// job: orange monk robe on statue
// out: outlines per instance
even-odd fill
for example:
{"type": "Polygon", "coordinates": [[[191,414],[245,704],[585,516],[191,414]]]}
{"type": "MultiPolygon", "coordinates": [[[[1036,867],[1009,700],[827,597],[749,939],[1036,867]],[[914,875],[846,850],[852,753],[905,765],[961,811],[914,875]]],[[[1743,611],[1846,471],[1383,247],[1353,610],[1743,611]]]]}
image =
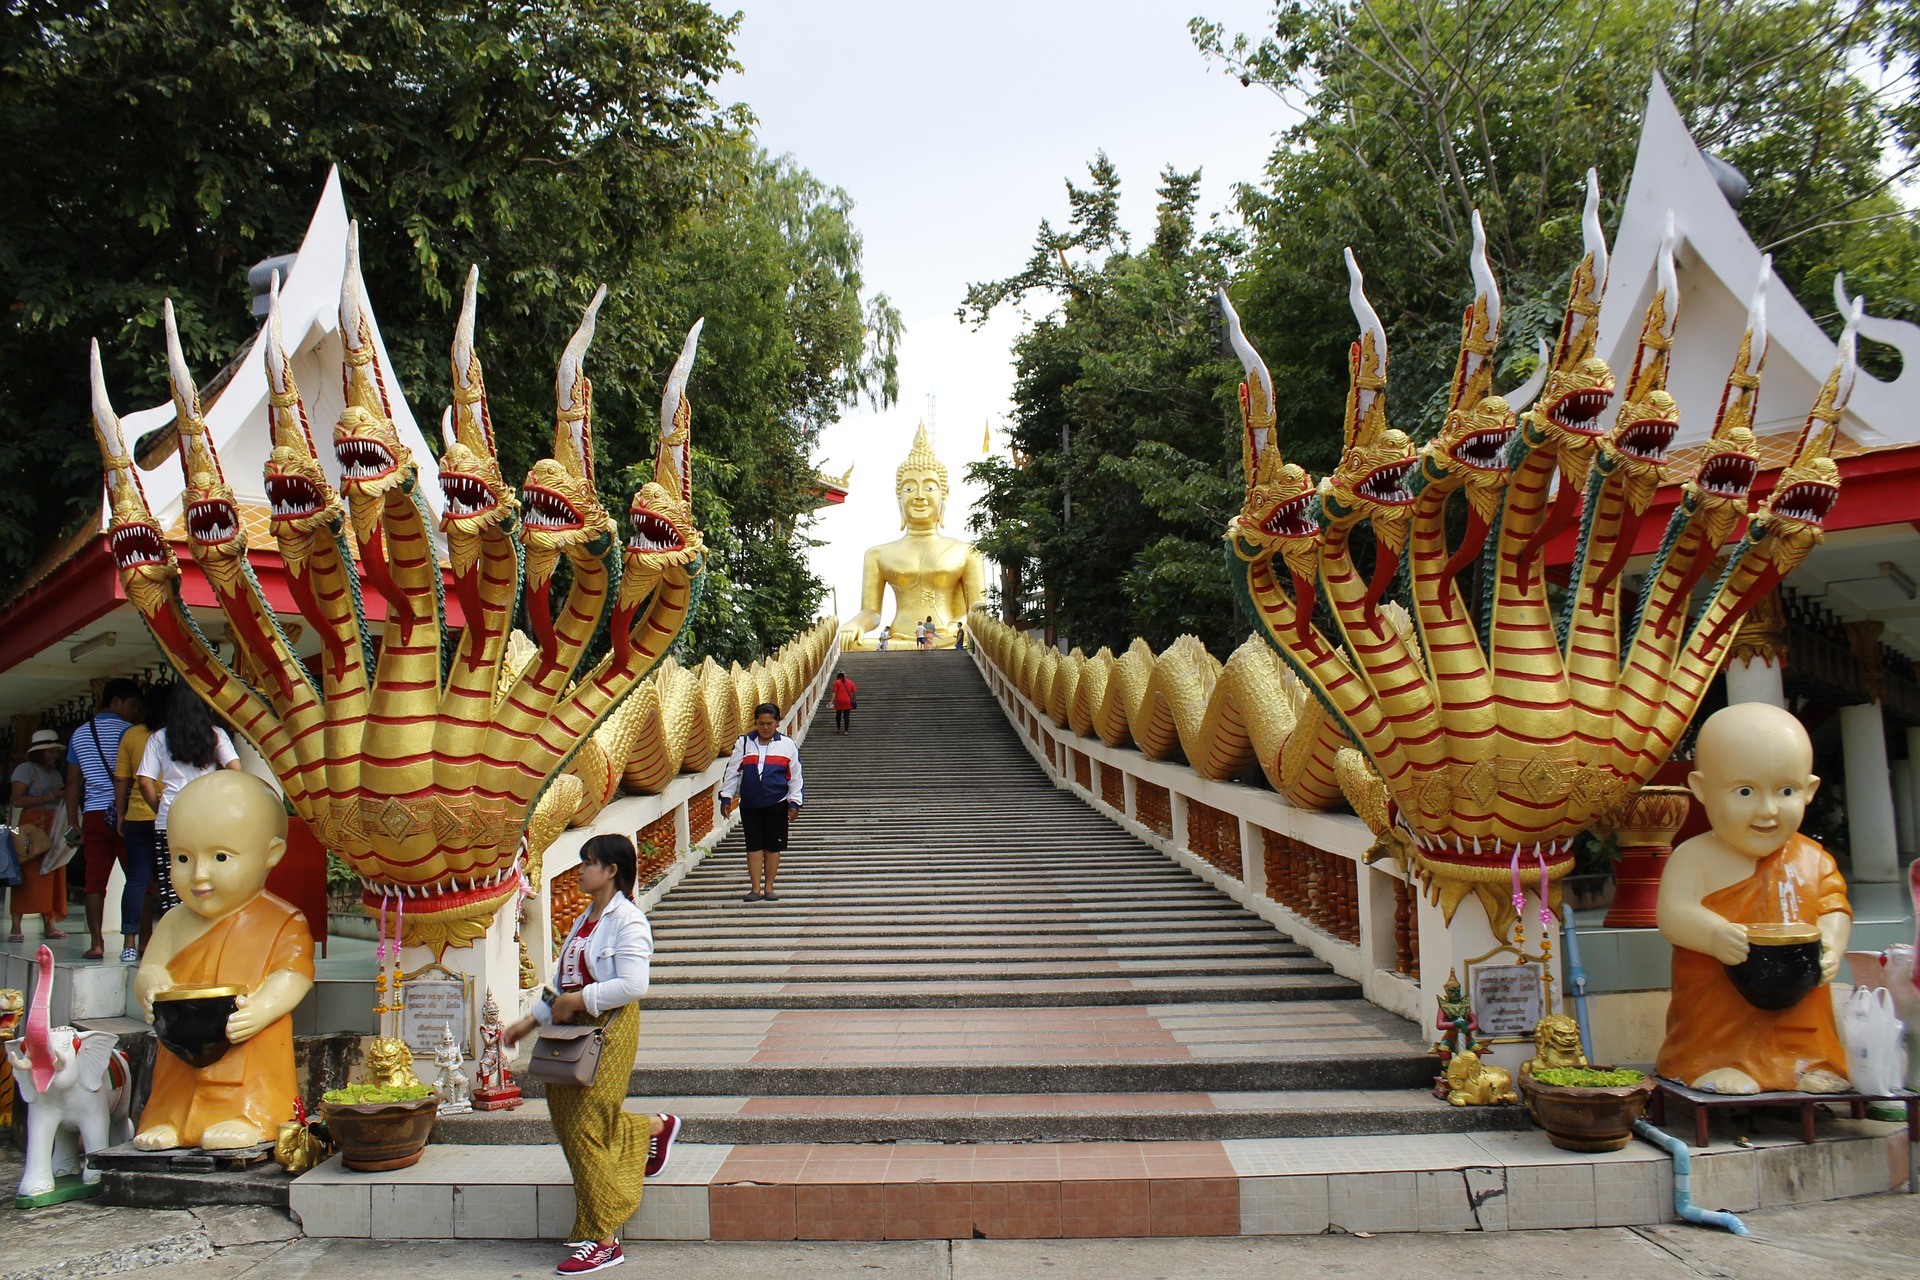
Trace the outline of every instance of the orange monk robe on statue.
{"type": "MultiPolygon", "coordinates": [[[[1737,992],[1720,960],[1677,945],[1673,949],[1671,1002],[1656,1071],[1662,1076],[1689,1084],[1712,1070],[1733,1067],[1751,1077],[1763,1091],[1794,1090],[1804,1073],[1822,1069],[1845,1079],[1847,1072],[1846,1054],[1838,1035],[1829,987],[1823,982],[1790,1009],[1775,1013],[1756,1008],[1737,992]]],[[[1751,876],[1703,897],[1701,905],[1737,924],[1818,923],[1823,915],[1835,912],[1851,915],[1845,884],[1834,860],[1817,841],[1795,834],[1779,850],[1757,862],[1751,876]]]]}
{"type": "MultiPolygon", "coordinates": [[[[152,1090],[138,1127],[144,1132],[166,1124],[177,1130],[179,1146],[200,1147],[206,1128],[223,1121],[246,1120],[271,1140],[281,1122],[293,1118],[298,1091],[294,1067],[292,1019],[285,1014],[205,1068],[196,1070],[163,1048],[156,1055],[152,1090]]],[[[240,985],[254,991],[271,974],[290,970],[313,979],[313,941],[304,915],[272,894],[261,893],[245,906],[213,923],[203,935],[182,947],[167,966],[176,987],[240,985]]]]}

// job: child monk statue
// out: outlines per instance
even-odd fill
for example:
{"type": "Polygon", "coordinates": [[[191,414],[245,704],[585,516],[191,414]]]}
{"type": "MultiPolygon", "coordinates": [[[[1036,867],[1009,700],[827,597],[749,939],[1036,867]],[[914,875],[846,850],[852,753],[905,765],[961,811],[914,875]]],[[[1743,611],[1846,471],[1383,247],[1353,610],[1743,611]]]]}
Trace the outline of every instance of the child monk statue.
{"type": "Polygon", "coordinates": [[[1817,788],[1810,739],[1798,719],[1784,709],[1761,703],[1736,703],[1712,715],[1700,729],[1690,788],[1703,807],[1712,829],[1675,849],[1663,873],[1656,910],[1659,929],[1673,945],[1672,992],[1658,1074],[1702,1090],[1731,1094],[1784,1090],[1831,1093],[1847,1089],[1845,1052],[1838,1036],[1829,988],[1846,948],[1852,918],[1845,885],[1834,860],[1818,842],[1797,833],[1807,806],[1817,788]],[[1750,949],[1749,926],[1817,925],[1820,944],[1820,982],[1794,1005],[1774,1013],[1756,1007],[1736,990],[1725,967],[1745,961],[1750,949]]]}
{"type": "Polygon", "coordinates": [[[225,1029],[232,1047],[210,1065],[196,1069],[164,1048],[156,1056],[151,1094],[140,1119],[134,1145],[151,1150],[178,1147],[229,1149],[273,1141],[280,1123],[294,1115],[296,1094],[291,1013],[313,984],[313,944],[306,918],[288,903],[264,891],[267,875],[286,852],[287,819],[281,800],[263,781],[241,771],[217,770],[185,785],[172,805],[168,834],[172,877],[183,903],[162,916],[136,978],[135,994],[150,1023],[156,995],[201,988],[242,987],[225,1029]]]}

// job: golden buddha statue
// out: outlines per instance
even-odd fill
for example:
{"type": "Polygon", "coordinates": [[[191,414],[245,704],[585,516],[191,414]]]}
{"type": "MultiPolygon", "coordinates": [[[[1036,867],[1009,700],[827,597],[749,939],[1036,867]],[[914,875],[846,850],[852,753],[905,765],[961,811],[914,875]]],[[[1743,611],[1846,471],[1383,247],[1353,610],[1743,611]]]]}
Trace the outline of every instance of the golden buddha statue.
{"type": "Polygon", "coordinates": [[[896,471],[897,496],[905,535],[894,541],[868,549],[864,558],[861,611],[850,620],[843,634],[843,648],[870,650],[879,647],[885,588],[892,587],[896,609],[892,623],[884,628],[889,648],[913,648],[917,627],[930,617],[936,629],[935,647],[950,648],[955,644],[957,624],[984,594],[984,559],[973,543],[945,536],[940,531],[949,485],[948,469],[935,457],[922,422],[907,458],[896,471]]]}

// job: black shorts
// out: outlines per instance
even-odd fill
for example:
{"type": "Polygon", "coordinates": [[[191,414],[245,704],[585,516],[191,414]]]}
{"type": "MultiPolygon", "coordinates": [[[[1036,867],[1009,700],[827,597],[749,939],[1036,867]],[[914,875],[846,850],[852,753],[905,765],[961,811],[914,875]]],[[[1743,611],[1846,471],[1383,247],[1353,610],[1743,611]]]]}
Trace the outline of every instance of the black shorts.
{"type": "Polygon", "coordinates": [[[784,852],[788,846],[789,811],[785,802],[772,806],[756,808],[746,807],[742,809],[742,830],[747,852],[784,852]]]}

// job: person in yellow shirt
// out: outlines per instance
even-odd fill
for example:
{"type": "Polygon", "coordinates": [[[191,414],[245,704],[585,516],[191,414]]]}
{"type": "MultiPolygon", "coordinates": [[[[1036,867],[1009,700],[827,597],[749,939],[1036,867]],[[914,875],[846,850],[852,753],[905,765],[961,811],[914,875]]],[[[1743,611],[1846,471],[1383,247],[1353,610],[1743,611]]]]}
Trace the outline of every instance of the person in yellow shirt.
{"type": "Polygon", "coordinates": [[[155,810],[134,782],[149,736],[164,725],[167,696],[166,686],[154,686],[146,692],[141,722],[130,727],[121,739],[114,771],[114,813],[118,815],[125,856],[122,864],[125,880],[121,903],[123,946],[119,961],[123,964],[138,964],[141,950],[151,936],[151,923],[145,912],[155,849],[155,810]]]}

